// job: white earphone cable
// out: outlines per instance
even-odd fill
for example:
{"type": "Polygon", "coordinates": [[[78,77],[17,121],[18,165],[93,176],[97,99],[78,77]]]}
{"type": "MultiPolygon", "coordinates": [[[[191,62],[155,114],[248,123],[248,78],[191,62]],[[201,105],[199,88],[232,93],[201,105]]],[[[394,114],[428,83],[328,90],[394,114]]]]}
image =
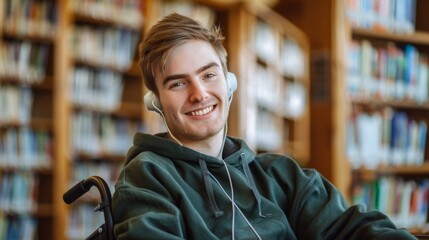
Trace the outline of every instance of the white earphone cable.
{"type": "MultiPolygon", "coordinates": [[[[242,216],[245,220],[246,222],[252,230],[259,240],[263,240],[262,239],[257,232],[250,222],[246,217],[244,214],[236,204],[232,198],[233,196],[233,192],[232,195],[231,193],[232,197],[229,196],[224,189],[218,180],[210,173],[209,173],[210,175],[213,179],[218,185],[227,198],[231,201],[235,208],[233,209],[237,208],[237,209],[242,216]]],[[[231,179],[229,173],[229,171],[227,171],[229,179],[231,179]]],[[[234,228],[233,230],[233,234],[232,236],[234,240],[234,228]]],[[[233,212],[233,219],[234,217],[234,210],[233,212]]]]}
{"type": "MultiPolygon", "coordinates": [[[[222,145],[218,154],[218,159],[222,162],[225,167],[227,174],[231,191],[231,196],[228,195],[222,186],[214,176],[210,172],[209,174],[220,187],[223,192],[231,202],[232,214],[232,232],[231,234],[232,240],[235,240],[235,209],[239,209],[238,210],[259,240],[263,240],[261,238],[249,221],[245,216],[240,209],[236,204],[234,198],[234,191],[231,176],[228,169],[226,162],[223,160],[222,156],[227,134],[228,125],[226,121],[224,129],[222,145]]],[[[161,116],[168,132],[175,141],[182,146],[184,146],[172,133],[169,128],[162,110],[158,108],[153,99],[152,105],[161,116]]],[[[233,95],[231,95],[228,100],[228,105],[229,107],[232,101],[233,95]]]]}
{"type": "Polygon", "coordinates": [[[179,144],[182,146],[184,146],[172,133],[169,128],[164,115],[162,110],[157,107],[153,99],[152,101],[152,105],[162,117],[164,123],[168,132],[173,139],[179,144]]]}

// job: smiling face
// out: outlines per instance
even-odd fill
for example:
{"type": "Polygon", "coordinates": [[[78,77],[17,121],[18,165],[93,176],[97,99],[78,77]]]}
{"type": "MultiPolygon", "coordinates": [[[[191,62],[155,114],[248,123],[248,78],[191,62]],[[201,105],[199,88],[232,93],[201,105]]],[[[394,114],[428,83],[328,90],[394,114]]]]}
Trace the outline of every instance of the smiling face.
{"type": "Polygon", "coordinates": [[[223,129],[227,120],[228,112],[228,101],[226,81],[220,60],[213,48],[209,43],[199,40],[191,40],[177,47],[171,52],[167,60],[164,71],[155,73],[156,85],[158,90],[160,102],[164,111],[165,118],[171,132],[182,144],[189,146],[195,145],[202,141],[217,141],[222,139],[223,135],[223,129]]]}

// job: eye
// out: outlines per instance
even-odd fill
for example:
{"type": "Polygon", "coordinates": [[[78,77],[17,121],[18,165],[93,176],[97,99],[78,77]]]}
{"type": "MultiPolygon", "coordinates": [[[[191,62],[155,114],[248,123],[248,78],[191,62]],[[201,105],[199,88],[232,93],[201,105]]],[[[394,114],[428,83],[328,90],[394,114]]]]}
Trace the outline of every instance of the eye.
{"type": "Polygon", "coordinates": [[[204,74],[203,80],[207,80],[212,78],[216,76],[217,75],[213,73],[209,73],[205,75],[204,74]]]}
{"type": "Polygon", "coordinates": [[[168,88],[171,89],[175,89],[180,87],[184,85],[185,85],[185,83],[181,81],[177,81],[175,82],[171,82],[171,84],[169,84],[168,88]]]}

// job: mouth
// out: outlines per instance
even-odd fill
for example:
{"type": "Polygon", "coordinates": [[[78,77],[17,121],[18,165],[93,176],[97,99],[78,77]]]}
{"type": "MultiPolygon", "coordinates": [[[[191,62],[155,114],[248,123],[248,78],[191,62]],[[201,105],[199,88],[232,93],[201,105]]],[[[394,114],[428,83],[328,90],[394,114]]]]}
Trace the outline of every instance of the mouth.
{"type": "Polygon", "coordinates": [[[215,107],[215,105],[213,105],[206,107],[206,108],[195,111],[189,112],[188,111],[187,115],[194,116],[202,116],[207,114],[211,112],[212,112],[215,107]]]}

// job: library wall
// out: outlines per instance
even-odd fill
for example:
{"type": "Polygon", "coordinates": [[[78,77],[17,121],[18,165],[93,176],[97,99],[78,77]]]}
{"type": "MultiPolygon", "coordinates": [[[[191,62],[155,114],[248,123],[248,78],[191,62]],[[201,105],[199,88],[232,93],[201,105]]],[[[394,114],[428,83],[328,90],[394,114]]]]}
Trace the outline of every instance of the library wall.
{"type": "Polygon", "coordinates": [[[424,9],[426,2],[414,0],[410,1],[390,1],[366,7],[359,0],[355,5],[350,2],[346,6],[346,15],[350,25],[351,32],[347,50],[346,86],[351,105],[346,122],[346,154],[352,167],[355,178],[351,191],[352,203],[366,203],[370,208],[379,209],[389,215],[397,225],[417,231],[425,231],[427,222],[427,199],[429,178],[419,171],[427,166],[428,152],[427,148],[428,100],[429,79],[428,70],[428,50],[429,40],[427,32],[420,21],[424,21],[418,9],[424,9]],[[365,171],[375,171],[379,177],[369,178],[363,177],[365,171]],[[374,17],[369,17],[367,12],[372,12],[374,17]],[[390,173],[385,173],[386,169],[392,169],[390,173]]]}
{"type": "Polygon", "coordinates": [[[371,209],[378,209],[387,214],[397,225],[418,233],[427,231],[428,179],[428,144],[427,139],[429,78],[428,73],[429,30],[426,11],[429,7],[428,2],[423,0],[355,1],[328,0],[320,2],[321,8],[315,7],[312,1],[297,1],[289,0],[279,5],[277,9],[308,34],[312,53],[311,78],[312,85],[311,94],[312,133],[311,137],[312,145],[310,165],[318,169],[343,192],[350,204],[364,203],[371,209]],[[322,23],[314,25],[314,16],[322,23]],[[327,66],[328,71],[320,71],[323,65],[327,66]],[[329,83],[320,87],[320,81],[329,83]]]}
{"type": "Polygon", "coordinates": [[[253,5],[240,1],[232,3],[218,3],[214,1],[184,1],[168,0],[144,1],[138,0],[116,1],[76,0],[24,0],[20,1],[0,1],[0,239],[84,239],[103,223],[102,213],[94,213],[93,209],[100,199],[96,189],[91,189],[89,193],[68,207],[63,201],[62,196],[65,191],[76,183],[95,174],[106,180],[111,190],[120,169],[124,156],[131,145],[134,133],[139,131],[151,133],[165,131],[162,119],[155,113],[147,111],[142,104],[145,91],[138,66],[137,45],[149,27],[163,16],[174,11],[193,17],[208,25],[215,24],[220,26],[226,36],[225,45],[228,51],[228,69],[237,75],[239,89],[234,95],[229,124],[229,134],[246,139],[256,152],[272,151],[291,155],[304,165],[310,157],[308,91],[309,87],[308,44],[305,34],[288,21],[265,6],[253,5]],[[293,61],[284,56],[295,56],[293,61]],[[267,81],[261,85],[261,78],[267,81]],[[281,99],[279,104],[275,99],[281,99]]]}
{"type": "MultiPolygon", "coordinates": [[[[53,123],[54,108],[53,101],[53,89],[55,70],[53,66],[54,61],[57,25],[56,20],[58,11],[55,2],[34,2],[31,6],[29,1],[25,1],[21,4],[16,1],[3,1],[0,5],[0,98],[0,210],[0,222],[2,227],[0,231],[0,239],[31,239],[37,232],[38,226],[48,229],[53,223],[54,213],[52,192],[45,190],[43,186],[48,186],[53,180],[52,168],[55,163],[55,142],[56,138],[53,123]],[[35,12],[39,13],[37,17],[22,14],[31,9],[35,12]]],[[[52,238],[53,231],[36,234],[41,238],[52,238]]]]}

